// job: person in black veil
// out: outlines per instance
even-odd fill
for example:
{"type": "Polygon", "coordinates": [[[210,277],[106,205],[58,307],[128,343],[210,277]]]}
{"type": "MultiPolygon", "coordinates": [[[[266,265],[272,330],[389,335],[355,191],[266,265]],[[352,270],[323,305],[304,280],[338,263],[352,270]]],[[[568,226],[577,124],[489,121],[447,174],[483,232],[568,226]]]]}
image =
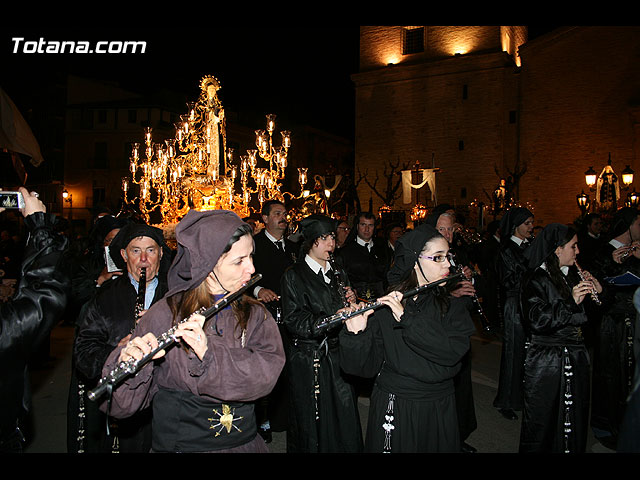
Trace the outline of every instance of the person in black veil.
{"type": "Polygon", "coordinates": [[[519,298],[521,279],[527,269],[524,252],[528,245],[533,227],[533,215],[528,209],[521,207],[513,207],[505,213],[500,222],[500,249],[496,262],[496,267],[500,289],[504,325],[498,390],[493,404],[506,419],[513,420],[517,419],[516,411],[520,411],[522,407],[522,373],[526,340],[521,321],[520,303],[519,298]]]}
{"type": "Polygon", "coordinates": [[[523,323],[530,340],[525,357],[523,397],[523,413],[519,452],[524,453],[585,453],[587,439],[590,397],[590,358],[580,329],[588,322],[583,306],[584,299],[602,293],[602,287],[599,281],[588,272],[583,271],[584,279],[576,278],[575,261],[578,250],[576,233],[571,227],[553,222],[544,228],[525,253],[529,269],[522,282],[522,301],[523,323]]]}
{"type": "MultiPolygon", "coordinates": [[[[603,305],[593,330],[593,388],[591,418],[591,426],[595,435],[604,446],[615,450],[620,426],[623,418],[627,400],[634,377],[635,363],[633,348],[633,339],[636,334],[636,311],[633,305],[633,298],[637,285],[611,285],[612,301],[603,305]]],[[[623,207],[616,212],[610,225],[609,242],[603,246],[593,258],[593,272],[600,278],[616,277],[627,272],[640,276],[640,211],[631,207],[623,207]]]]}
{"type": "Polygon", "coordinates": [[[402,299],[404,291],[450,276],[449,243],[433,226],[422,224],[402,236],[396,244],[395,261],[388,274],[390,293],[378,299],[385,307],[374,312],[370,311],[346,320],[346,327],[340,333],[340,358],[342,368],[348,373],[365,377],[376,377],[371,397],[365,447],[366,452],[447,452],[458,453],[461,449],[454,379],[470,346],[470,337],[476,330],[464,300],[451,296],[446,286],[433,287],[411,298],[402,299]]]}

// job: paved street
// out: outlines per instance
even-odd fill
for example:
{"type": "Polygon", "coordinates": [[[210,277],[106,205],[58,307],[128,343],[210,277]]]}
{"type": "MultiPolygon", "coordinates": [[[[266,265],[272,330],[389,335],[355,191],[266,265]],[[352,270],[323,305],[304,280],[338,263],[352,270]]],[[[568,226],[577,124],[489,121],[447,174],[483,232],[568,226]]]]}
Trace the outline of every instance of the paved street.
{"type": "MultiPolygon", "coordinates": [[[[73,327],[61,324],[53,330],[51,337],[50,361],[43,367],[33,369],[31,373],[33,393],[33,409],[31,438],[26,450],[29,453],[66,453],[66,412],[70,374],[73,327]]],[[[477,448],[479,453],[516,453],[518,448],[520,420],[510,421],[503,418],[492,405],[496,392],[501,346],[499,342],[483,336],[474,336],[472,340],[472,369],[473,388],[478,428],[468,439],[468,443],[477,448]]],[[[275,433],[270,448],[273,453],[285,453],[285,433],[275,433]]],[[[587,452],[598,453],[612,452],[600,444],[591,436],[588,441],[587,452]]],[[[359,404],[363,428],[367,426],[368,398],[359,398],[359,404]]]]}

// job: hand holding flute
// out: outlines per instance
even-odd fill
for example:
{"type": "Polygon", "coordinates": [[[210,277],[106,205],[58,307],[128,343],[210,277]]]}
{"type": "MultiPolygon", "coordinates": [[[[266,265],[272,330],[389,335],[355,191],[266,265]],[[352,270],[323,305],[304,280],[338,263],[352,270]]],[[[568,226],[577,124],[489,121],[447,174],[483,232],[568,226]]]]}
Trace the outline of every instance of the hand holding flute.
{"type": "MultiPolygon", "coordinates": [[[[188,346],[192,348],[201,361],[208,348],[207,339],[203,329],[205,317],[199,314],[193,314],[188,320],[179,324],[174,334],[177,340],[184,341],[188,346]]],[[[154,334],[150,332],[140,337],[135,337],[130,340],[125,348],[121,352],[118,361],[121,362],[138,361],[149,354],[159,346],[158,341],[154,334]]],[[[152,356],[152,360],[158,359],[165,355],[165,350],[162,349],[152,356]]]]}
{"type": "MultiPolygon", "coordinates": [[[[404,308],[401,302],[403,295],[401,292],[395,291],[377,299],[377,303],[381,306],[388,306],[391,310],[395,320],[399,322],[404,312],[404,308]]],[[[353,333],[357,333],[365,329],[367,325],[368,318],[374,311],[373,309],[369,309],[358,315],[350,317],[345,320],[345,323],[347,330],[353,333]]],[[[360,309],[366,305],[362,302],[360,305],[356,305],[355,308],[360,309]]]]}
{"type": "Polygon", "coordinates": [[[590,294],[592,299],[597,305],[601,305],[601,301],[597,295],[602,292],[602,287],[597,278],[587,271],[582,269],[576,261],[574,264],[578,272],[581,282],[577,285],[576,285],[572,291],[576,303],[580,303],[586,294],[590,294]]]}

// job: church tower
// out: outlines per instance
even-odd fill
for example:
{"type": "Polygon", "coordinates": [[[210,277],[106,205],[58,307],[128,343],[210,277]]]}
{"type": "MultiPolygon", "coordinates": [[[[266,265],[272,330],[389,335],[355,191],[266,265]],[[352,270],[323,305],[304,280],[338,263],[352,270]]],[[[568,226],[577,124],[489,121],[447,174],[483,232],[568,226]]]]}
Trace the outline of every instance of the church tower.
{"type": "Polygon", "coordinates": [[[364,211],[371,203],[373,214],[385,205],[393,210],[404,210],[408,222],[412,207],[418,202],[430,207],[440,202],[460,206],[479,201],[489,205],[501,178],[508,179],[517,188],[518,173],[519,65],[518,47],[527,40],[527,28],[520,26],[363,26],[360,30],[360,71],[352,76],[356,93],[356,125],[355,148],[356,180],[360,179],[358,192],[364,211]],[[426,180],[426,172],[418,173],[422,169],[435,169],[435,182],[429,181],[419,189],[407,186],[407,182],[415,186],[426,180]]]}

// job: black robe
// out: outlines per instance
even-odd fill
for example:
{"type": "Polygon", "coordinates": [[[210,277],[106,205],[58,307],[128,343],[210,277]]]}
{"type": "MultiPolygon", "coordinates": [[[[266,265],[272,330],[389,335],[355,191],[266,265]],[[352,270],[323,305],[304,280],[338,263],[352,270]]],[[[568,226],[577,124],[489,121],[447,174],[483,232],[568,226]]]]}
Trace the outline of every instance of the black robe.
{"type": "MultiPolygon", "coordinates": [[[[108,356],[117,346],[119,341],[130,333],[135,325],[133,318],[137,294],[126,272],[122,275],[106,282],[98,290],[94,298],[83,307],[78,322],[73,350],[73,370],[68,409],[70,417],[68,427],[73,433],[84,429],[84,438],[81,443],[78,438],[81,434],[69,436],[77,442],[70,441],[68,447],[70,453],[75,453],[81,450],[90,453],[111,451],[113,438],[106,436],[106,418],[98,409],[97,403],[90,400],[86,395],[101,377],[102,368],[108,356]],[[83,425],[79,423],[79,418],[75,412],[84,413],[83,425]]],[[[117,422],[119,451],[126,452],[150,451],[150,432],[151,410],[149,409],[131,418],[117,422]]],[[[152,303],[162,298],[168,287],[163,275],[159,280],[152,303]]]]}
{"type": "Polygon", "coordinates": [[[609,291],[612,299],[603,305],[601,315],[595,327],[593,353],[593,385],[591,425],[596,431],[597,437],[602,432],[607,432],[616,439],[624,414],[627,400],[634,377],[635,365],[633,342],[635,336],[636,310],[633,303],[633,296],[638,286],[607,286],[604,278],[618,275],[628,271],[640,276],[640,261],[632,256],[620,265],[612,260],[612,252],[616,249],[610,244],[606,244],[594,259],[594,273],[609,291]]]}
{"type": "Polygon", "coordinates": [[[282,295],[284,323],[289,335],[288,359],[289,401],[289,419],[287,433],[287,449],[289,453],[309,452],[332,453],[353,453],[362,451],[362,434],[356,396],[353,387],[343,378],[339,359],[338,336],[340,324],[326,332],[314,333],[314,325],[324,318],[333,314],[342,307],[342,300],[334,284],[330,285],[313,272],[302,258],[284,273],[282,280],[282,295]],[[319,386],[317,400],[314,392],[316,384],[319,386]],[[314,368],[314,358],[317,362],[318,368],[314,368]]]}
{"type": "Polygon", "coordinates": [[[503,245],[498,255],[496,267],[499,278],[500,288],[500,297],[503,301],[503,319],[504,325],[498,391],[493,403],[496,408],[518,410],[522,410],[522,388],[526,338],[521,319],[520,304],[520,289],[522,277],[526,271],[526,260],[523,255],[524,249],[516,244],[513,240],[509,239],[503,245]]]}
{"type": "MultiPolygon", "coordinates": [[[[524,398],[520,443],[520,453],[585,453],[587,439],[590,396],[590,359],[582,337],[581,327],[587,323],[587,317],[582,306],[575,303],[573,299],[565,299],[553,284],[548,273],[540,267],[523,278],[522,304],[523,322],[530,335],[530,343],[526,352],[524,371],[523,400],[524,398]]],[[[569,286],[577,283],[570,281],[569,286]]]]}
{"type": "Polygon", "coordinates": [[[376,378],[371,398],[365,446],[367,452],[460,452],[460,445],[454,379],[460,370],[463,358],[470,349],[470,337],[476,330],[464,299],[452,298],[447,312],[441,316],[442,309],[434,293],[428,292],[406,302],[405,311],[400,322],[396,321],[388,308],[380,308],[371,316],[364,331],[354,334],[344,329],[340,335],[341,366],[350,374],[376,378]]]}

